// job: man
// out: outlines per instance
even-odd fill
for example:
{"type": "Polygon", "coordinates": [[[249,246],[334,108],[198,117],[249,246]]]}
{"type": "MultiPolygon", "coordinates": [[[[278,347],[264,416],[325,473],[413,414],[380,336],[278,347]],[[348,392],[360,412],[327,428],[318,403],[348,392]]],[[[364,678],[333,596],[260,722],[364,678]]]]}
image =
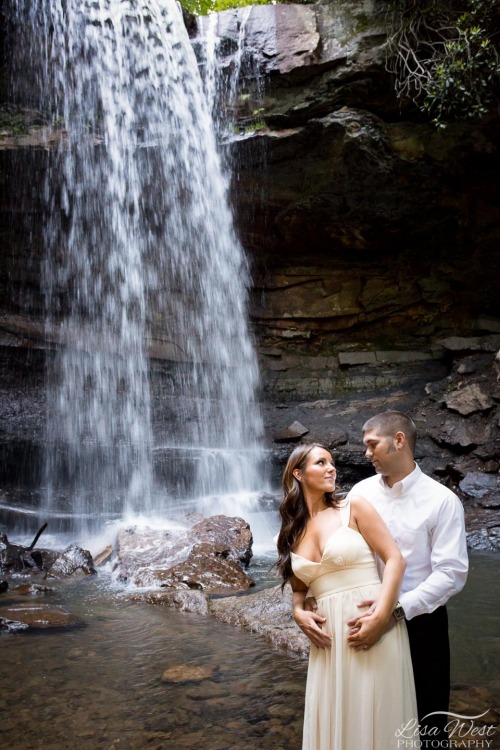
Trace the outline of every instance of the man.
{"type": "MultiPolygon", "coordinates": [[[[468,565],[463,508],[457,496],[447,488],[423,473],[414,461],[416,429],[412,420],[402,412],[388,411],[372,417],[363,426],[363,442],[366,448],[366,456],[373,464],[376,474],[356,484],[349,494],[362,496],[372,503],[384,520],[399,546],[407,564],[399,601],[394,611],[390,628],[400,617],[406,619],[415,679],[419,721],[422,739],[442,741],[447,739],[446,729],[450,689],[450,660],[446,601],[463,588],[467,577],[468,565]],[[431,717],[432,712],[442,712],[431,717]]],[[[322,620],[313,612],[314,620],[306,624],[303,619],[298,623],[309,637],[322,620]]],[[[354,649],[359,632],[355,619],[348,623],[352,628],[348,637],[354,649]]],[[[359,606],[373,605],[373,602],[362,602],[359,606]]]]}

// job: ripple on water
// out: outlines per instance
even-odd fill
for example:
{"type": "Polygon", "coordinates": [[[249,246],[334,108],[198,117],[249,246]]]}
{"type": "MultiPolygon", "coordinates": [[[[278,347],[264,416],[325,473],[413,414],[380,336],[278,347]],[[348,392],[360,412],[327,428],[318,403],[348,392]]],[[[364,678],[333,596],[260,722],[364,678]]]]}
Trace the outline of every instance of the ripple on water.
{"type": "Polygon", "coordinates": [[[77,632],[25,636],[10,635],[3,640],[2,673],[1,723],[4,746],[22,750],[37,748],[60,750],[76,747],[80,750],[166,748],[249,749],[292,750],[300,747],[306,663],[275,652],[259,637],[239,632],[212,619],[128,601],[117,593],[111,594],[101,580],[87,579],[52,595],[49,600],[56,603],[63,598],[67,607],[87,620],[88,627],[77,632]],[[162,675],[170,668],[185,664],[208,667],[211,678],[188,682],[162,682],[162,675]]]}

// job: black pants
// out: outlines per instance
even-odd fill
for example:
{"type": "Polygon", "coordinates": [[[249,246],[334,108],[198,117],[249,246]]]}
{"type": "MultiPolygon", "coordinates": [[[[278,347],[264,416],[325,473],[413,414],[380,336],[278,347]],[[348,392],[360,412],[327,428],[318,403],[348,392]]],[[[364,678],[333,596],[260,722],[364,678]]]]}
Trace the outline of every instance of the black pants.
{"type": "Polygon", "coordinates": [[[407,626],[415,681],[418,715],[422,740],[429,740],[428,747],[432,739],[443,741],[449,739],[445,728],[449,718],[445,713],[434,716],[427,715],[436,711],[447,712],[449,708],[450,688],[450,655],[448,631],[448,619],[446,607],[442,606],[430,614],[424,614],[407,621],[407,626]]]}

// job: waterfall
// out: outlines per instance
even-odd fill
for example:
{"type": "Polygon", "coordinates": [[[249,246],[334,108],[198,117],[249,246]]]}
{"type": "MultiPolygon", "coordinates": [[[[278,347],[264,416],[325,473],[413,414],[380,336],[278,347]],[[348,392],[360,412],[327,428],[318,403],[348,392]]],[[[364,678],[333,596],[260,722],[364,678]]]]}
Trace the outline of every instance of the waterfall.
{"type": "Polygon", "coordinates": [[[173,510],[180,495],[205,497],[261,488],[259,438],[262,426],[255,398],[259,372],[247,323],[248,265],[235,231],[228,201],[228,182],[216,146],[214,129],[195,58],[178,5],[172,0],[10,0],[19,34],[17,58],[37,84],[31,88],[31,106],[37,106],[52,122],[47,129],[47,149],[57,133],[58,145],[51,150],[44,188],[44,242],[47,251],[42,273],[46,302],[47,331],[57,345],[47,371],[46,497],[43,510],[53,514],[68,511],[89,527],[109,516],[173,510]],[[174,485],[168,491],[157,482],[157,464],[174,485]]]}

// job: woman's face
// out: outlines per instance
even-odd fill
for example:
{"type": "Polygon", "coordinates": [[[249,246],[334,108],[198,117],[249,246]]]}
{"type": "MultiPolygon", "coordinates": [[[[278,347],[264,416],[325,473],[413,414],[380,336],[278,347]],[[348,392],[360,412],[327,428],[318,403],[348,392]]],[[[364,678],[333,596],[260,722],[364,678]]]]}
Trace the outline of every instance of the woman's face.
{"type": "Polygon", "coordinates": [[[327,492],[333,492],[335,488],[335,483],[336,471],[332,457],[328,451],[322,448],[315,447],[308,453],[306,465],[302,470],[296,468],[293,472],[293,476],[301,482],[304,490],[311,494],[323,494],[327,492]]]}

